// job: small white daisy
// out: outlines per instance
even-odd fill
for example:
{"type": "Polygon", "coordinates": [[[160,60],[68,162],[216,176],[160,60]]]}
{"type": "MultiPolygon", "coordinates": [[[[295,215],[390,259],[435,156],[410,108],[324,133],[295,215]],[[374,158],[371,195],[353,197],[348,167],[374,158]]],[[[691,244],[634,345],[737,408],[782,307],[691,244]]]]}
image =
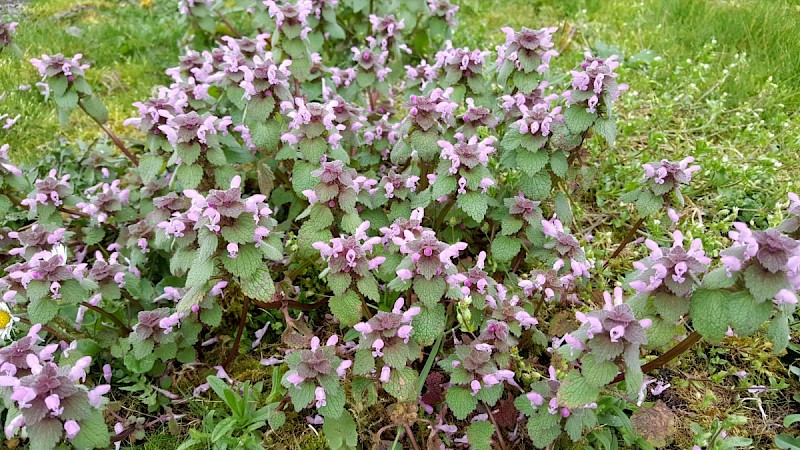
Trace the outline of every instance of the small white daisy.
{"type": "Polygon", "coordinates": [[[8,339],[10,335],[13,328],[14,324],[20,320],[18,317],[13,316],[8,306],[5,302],[0,302],[0,340],[4,341],[8,339]]]}

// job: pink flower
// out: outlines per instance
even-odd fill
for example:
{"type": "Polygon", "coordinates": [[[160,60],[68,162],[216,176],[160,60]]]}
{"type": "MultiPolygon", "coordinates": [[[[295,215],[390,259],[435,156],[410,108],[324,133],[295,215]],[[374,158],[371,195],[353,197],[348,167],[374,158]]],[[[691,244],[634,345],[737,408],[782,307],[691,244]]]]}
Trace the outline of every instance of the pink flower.
{"type": "Polygon", "coordinates": [[[66,433],[66,437],[70,440],[74,439],[77,435],[81,428],[75,420],[69,420],[64,423],[64,429],[66,433]]]}

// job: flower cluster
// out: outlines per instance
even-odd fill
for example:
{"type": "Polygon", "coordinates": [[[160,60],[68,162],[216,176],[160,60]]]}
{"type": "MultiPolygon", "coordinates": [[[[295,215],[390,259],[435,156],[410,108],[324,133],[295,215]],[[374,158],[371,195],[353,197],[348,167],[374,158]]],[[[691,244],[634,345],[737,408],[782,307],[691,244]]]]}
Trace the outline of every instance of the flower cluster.
{"type": "Polygon", "coordinates": [[[451,245],[438,240],[434,231],[430,230],[425,230],[417,237],[410,233],[404,233],[403,238],[392,239],[395,243],[400,245],[400,252],[406,256],[395,271],[400,280],[410,280],[416,277],[422,277],[429,280],[435,277],[443,277],[454,269],[452,258],[458,257],[459,252],[467,249],[467,244],[462,242],[451,245]]]}
{"type": "Polygon", "coordinates": [[[283,377],[282,384],[288,389],[296,410],[299,411],[307,407],[313,402],[317,410],[324,416],[337,417],[342,414],[344,406],[344,392],[339,380],[345,376],[347,371],[352,365],[352,361],[340,359],[337,355],[338,336],[333,335],[327,340],[325,345],[321,345],[320,339],[315,336],[311,338],[309,348],[289,352],[285,360],[290,370],[283,377]]]}
{"type": "Polygon", "coordinates": [[[22,176],[22,171],[16,166],[11,162],[8,156],[8,151],[10,146],[7,144],[3,144],[0,148],[0,168],[2,171],[0,174],[9,174],[15,176],[22,176]]]}
{"type": "MultiPolygon", "coordinates": [[[[76,446],[85,445],[88,441],[81,434],[81,429],[88,429],[95,433],[105,429],[101,412],[105,402],[103,395],[110,391],[109,384],[98,385],[91,390],[84,385],[92,358],[86,355],[71,365],[60,365],[55,362],[54,354],[58,346],[54,344],[42,347],[36,343],[42,339],[37,335],[42,325],[34,325],[27,336],[0,350],[0,389],[10,389],[9,398],[20,414],[9,418],[5,431],[6,438],[11,439],[21,428],[26,427],[34,445],[38,444],[43,446],[54,445],[65,438],[76,446]]],[[[106,433],[104,444],[108,445],[108,437],[106,433]]]]}
{"type": "Polygon", "coordinates": [[[428,6],[431,13],[436,17],[440,18],[448,25],[452,27],[456,25],[455,18],[460,6],[453,5],[449,0],[428,0],[428,6]]]}
{"type": "Polygon", "coordinates": [[[472,191],[480,189],[485,194],[487,189],[495,184],[487,168],[489,161],[489,155],[495,152],[494,143],[496,138],[490,137],[481,141],[474,135],[467,139],[461,132],[454,135],[457,142],[454,144],[445,140],[439,140],[438,145],[443,149],[440,155],[441,161],[437,178],[458,175],[458,194],[465,194],[468,188],[472,191]]]}
{"type": "Polygon", "coordinates": [[[15,34],[15,30],[18,24],[17,22],[12,22],[8,23],[6,22],[0,21],[0,51],[9,46],[13,44],[12,36],[15,34]]]}
{"type": "MultiPolygon", "coordinates": [[[[364,187],[363,183],[367,182],[366,178],[358,176],[355,170],[347,168],[342,161],[324,161],[319,169],[311,173],[312,176],[321,179],[314,189],[302,192],[312,204],[319,202],[330,208],[338,208],[347,213],[355,209],[358,192],[364,187]]],[[[371,180],[370,185],[374,185],[377,181],[371,180]]]]}
{"type": "Polygon", "coordinates": [[[430,130],[434,125],[439,124],[450,126],[454,126],[453,113],[459,105],[449,99],[453,90],[451,87],[444,90],[440,88],[435,88],[427,95],[423,96],[411,95],[406,106],[409,111],[409,119],[415,126],[424,131],[430,130]]]}
{"type": "Polygon", "coordinates": [[[281,108],[291,120],[289,127],[291,131],[284,133],[281,137],[282,141],[291,145],[300,145],[300,150],[305,160],[317,162],[326,154],[327,147],[326,143],[333,147],[337,147],[342,137],[341,132],[347,129],[346,125],[336,123],[336,115],[333,108],[339,103],[332,101],[324,104],[315,102],[306,103],[302,98],[295,98],[293,106],[290,102],[282,102],[281,108]],[[324,136],[324,139],[317,139],[324,136]]]}
{"type": "Polygon", "coordinates": [[[592,264],[586,260],[585,252],[576,237],[566,231],[561,221],[554,217],[550,220],[542,220],[542,229],[546,237],[551,238],[545,243],[544,247],[553,251],[557,259],[553,269],[558,270],[568,264],[573,277],[588,277],[592,264]]]}
{"type": "Polygon", "coordinates": [[[63,76],[70,82],[74,81],[78,78],[83,78],[85,74],[84,71],[90,67],[89,64],[81,63],[82,55],[77,54],[70,58],[68,58],[61,54],[51,56],[47,55],[42,55],[41,59],[33,58],[30,61],[39,72],[40,75],[45,79],[63,76]]]}
{"type": "Polygon", "coordinates": [[[110,183],[101,183],[85,190],[84,193],[89,199],[85,202],[79,202],[75,205],[80,211],[90,216],[98,223],[107,223],[110,216],[121,210],[123,206],[129,204],[130,189],[120,189],[121,180],[115,180],[110,183]]]}
{"type": "Polygon", "coordinates": [[[370,226],[370,222],[366,221],[359,226],[352,236],[342,236],[332,239],[330,244],[321,241],[313,243],[313,247],[319,251],[322,257],[328,264],[328,270],[327,275],[329,284],[336,294],[340,294],[346,290],[353,284],[359,284],[364,277],[371,277],[370,272],[376,269],[387,259],[382,256],[377,256],[370,259],[368,254],[372,252],[374,246],[381,243],[381,237],[369,237],[366,233],[370,226]]]}
{"type": "Polygon", "coordinates": [[[711,261],[702,249],[702,243],[700,239],[693,239],[689,249],[685,249],[683,243],[684,235],[677,230],[673,232],[674,244],[668,248],[663,248],[650,239],[646,240],[645,244],[652,252],[650,256],[641,261],[634,262],[634,268],[638,271],[635,279],[629,285],[638,292],[654,294],[663,291],[676,296],[685,297],[689,296],[694,288],[699,284],[711,261]]]}
{"type": "Polygon", "coordinates": [[[42,179],[37,179],[34,184],[35,189],[27,198],[22,200],[22,204],[28,207],[32,210],[36,210],[38,204],[44,205],[61,206],[66,198],[72,194],[72,187],[69,181],[72,175],[66,174],[57,179],[57,169],[51,169],[47,176],[42,179]]]}
{"type": "Polygon", "coordinates": [[[504,45],[497,47],[498,59],[497,63],[501,72],[509,73],[512,68],[527,73],[533,72],[544,73],[549,67],[551,59],[559,54],[553,48],[552,35],[557,31],[557,27],[544,28],[537,30],[527,28],[517,31],[505,26],[502,30],[506,35],[506,41],[504,45]]]}
{"type": "Polygon", "coordinates": [[[582,71],[571,71],[572,77],[572,90],[567,91],[563,94],[566,99],[568,105],[578,104],[586,107],[587,111],[594,113],[602,97],[605,105],[617,100],[621,92],[627,90],[628,86],[617,82],[618,73],[613,72],[619,67],[618,56],[614,55],[607,58],[594,57],[589,51],[585,55],[585,60],[581,65],[582,71]]]}
{"type": "Polygon", "coordinates": [[[412,319],[420,313],[420,307],[415,306],[403,311],[404,299],[400,297],[395,303],[391,312],[380,311],[367,321],[355,324],[354,328],[361,334],[356,355],[356,367],[372,367],[376,365],[375,360],[381,361],[378,380],[383,383],[389,383],[392,369],[401,369],[419,356],[419,349],[413,337],[412,319]]]}
{"type": "Polygon", "coordinates": [[[290,0],[285,0],[278,2],[271,0],[264,0],[264,4],[268,7],[269,14],[274,20],[275,26],[284,33],[287,37],[292,38],[300,37],[304,40],[312,29],[308,25],[308,19],[313,11],[313,4],[311,0],[297,0],[295,3],[290,0]]]}

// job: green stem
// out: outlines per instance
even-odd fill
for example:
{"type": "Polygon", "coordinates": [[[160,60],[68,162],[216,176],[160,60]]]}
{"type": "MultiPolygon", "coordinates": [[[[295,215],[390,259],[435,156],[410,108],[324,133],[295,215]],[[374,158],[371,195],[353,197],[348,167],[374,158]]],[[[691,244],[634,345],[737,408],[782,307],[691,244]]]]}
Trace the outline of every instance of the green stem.
{"type": "Polygon", "coordinates": [[[444,335],[440,335],[435,341],[420,375],[417,381],[417,392],[418,396],[420,395],[422,390],[424,386],[425,381],[432,367],[433,363],[435,359],[438,354],[442,341],[444,335]]]}
{"type": "Polygon", "coordinates": [[[87,302],[81,302],[80,304],[85,307],[99,314],[114,323],[118,328],[121,333],[123,333],[123,337],[127,336],[132,330],[120,319],[110,312],[98,306],[93,305],[87,302]]]}

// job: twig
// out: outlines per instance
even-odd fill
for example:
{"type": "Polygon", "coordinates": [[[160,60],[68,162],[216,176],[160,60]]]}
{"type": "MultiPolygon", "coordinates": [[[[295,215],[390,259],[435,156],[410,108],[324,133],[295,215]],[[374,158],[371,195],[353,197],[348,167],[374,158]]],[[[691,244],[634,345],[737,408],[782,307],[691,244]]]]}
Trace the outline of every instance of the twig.
{"type": "Polygon", "coordinates": [[[86,110],[82,103],[80,101],[78,104],[81,109],[97,124],[120,150],[133,164],[133,165],[138,167],[139,162],[137,157],[130,152],[121,140],[102,123],[97,119],[90,114],[86,110]]]}
{"type": "MultiPolygon", "coordinates": [[[[42,328],[55,338],[65,342],[70,342],[75,339],[50,326],[45,324],[40,324],[42,328]]],[[[33,325],[29,319],[20,317],[19,320],[24,323],[28,325],[33,325]]]]}
{"type": "MultiPolygon", "coordinates": [[[[682,341],[663,354],[658,357],[654,360],[642,366],[642,372],[646,374],[651,371],[662,367],[692,347],[696,343],[702,339],[701,335],[695,331],[693,331],[682,341]]],[[[624,372],[617,375],[612,383],[620,382],[624,377],[624,372]]]]}
{"type": "Polygon", "coordinates": [[[490,420],[494,426],[501,450],[506,450],[506,447],[504,439],[502,435],[502,432],[495,419],[492,412],[490,407],[483,401],[483,405],[487,413],[490,420]]]}
{"type": "Polygon", "coordinates": [[[229,21],[220,11],[216,10],[215,9],[215,14],[217,15],[219,19],[223,21],[223,22],[237,38],[241,38],[242,36],[241,32],[239,32],[237,28],[232,25],[229,21]]]}
{"type": "Polygon", "coordinates": [[[404,429],[411,443],[414,450],[420,450],[420,448],[417,443],[415,439],[415,437],[412,431],[408,425],[404,425],[404,429]]]}
{"type": "Polygon", "coordinates": [[[618,256],[630,242],[632,242],[638,230],[644,222],[645,218],[643,216],[634,224],[632,228],[612,254],[605,262],[603,266],[604,268],[608,265],[610,261],[618,256]]]}
{"type": "Polygon", "coordinates": [[[227,371],[230,364],[234,359],[238,350],[241,339],[246,323],[248,311],[250,300],[250,298],[245,296],[244,299],[237,332],[232,348],[229,351],[225,361],[222,365],[227,371]]]}

